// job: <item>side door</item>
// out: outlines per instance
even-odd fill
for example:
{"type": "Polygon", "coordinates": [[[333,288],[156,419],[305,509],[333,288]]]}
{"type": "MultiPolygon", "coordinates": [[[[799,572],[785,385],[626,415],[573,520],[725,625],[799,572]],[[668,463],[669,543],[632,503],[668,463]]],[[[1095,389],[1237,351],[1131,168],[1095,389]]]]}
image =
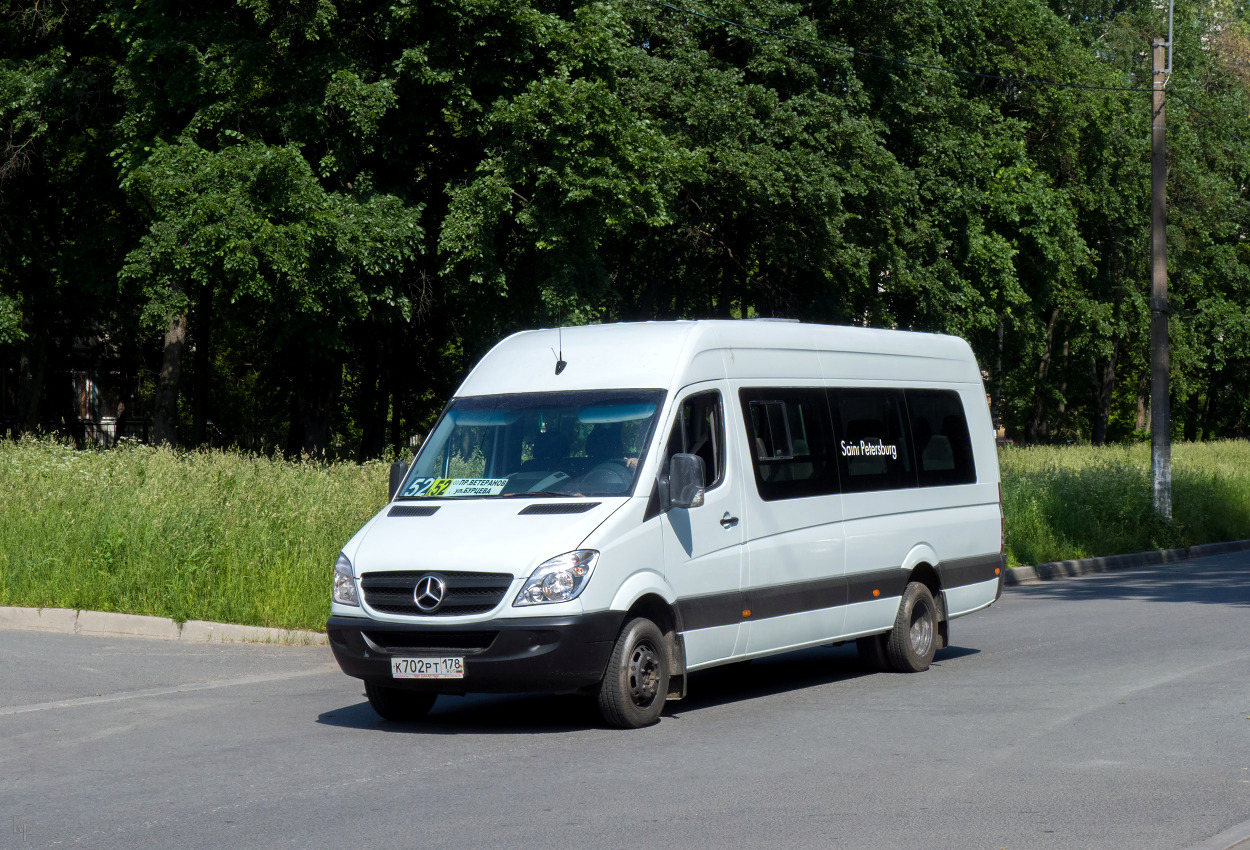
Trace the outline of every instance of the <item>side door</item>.
{"type": "Polygon", "coordinates": [[[669,584],[677,593],[684,634],[687,667],[692,669],[732,656],[741,629],[742,613],[743,552],[742,487],[740,467],[731,462],[734,430],[726,418],[726,385],[725,381],[699,383],[683,390],[669,422],[661,469],[667,474],[670,458],[677,453],[693,453],[703,458],[705,470],[705,503],[695,508],[671,508],[662,515],[664,571],[669,584]]]}
{"type": "Polygon", "coordinates": [[[748,517],[746,548],[748,567],[745,607],[749,612],[745,654],[763,653],[831,640],[842,635],[847,597],[845,574],[845,543],[834,430],[826,390],[822,387],[782,387],[734,382],[750,453],[742,465],[751,479],[743,486],[748,517]]]}
{"type": "Polygon", "coordinates": [[[894,387],[842,387],[831,392],[840,447],[839,456],[847,546],[847,573],[849,596],[845,633],[855,635],[892,626],[907,579],[903,566],[906,556],[918,542],[932,546],[934,538],[917,524],[942,520],[925,502],[927,495],[917,488],[917,474],[911,450],[903,391],[894,387]]]}

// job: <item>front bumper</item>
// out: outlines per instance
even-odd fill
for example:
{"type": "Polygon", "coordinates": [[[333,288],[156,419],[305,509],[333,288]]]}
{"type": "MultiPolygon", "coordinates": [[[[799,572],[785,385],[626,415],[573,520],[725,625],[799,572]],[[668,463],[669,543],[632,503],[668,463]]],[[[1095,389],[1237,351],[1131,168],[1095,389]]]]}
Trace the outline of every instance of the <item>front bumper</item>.
{"type": "Polygon", "coordinates": [[[327,633],[334,656],[345,673],[358,678],[384,682],[391,687],[443,694],[494,692],[568,692],[600,683],[626,613],[609,611],[569,616],[503,619],[469,625],[384,623],[365,618],[333,616],[327,621],[327,633]],[[391,657],[435,657],[463,656],[465,668],[464,679],[418,680],[391,679],[391,657]]]}

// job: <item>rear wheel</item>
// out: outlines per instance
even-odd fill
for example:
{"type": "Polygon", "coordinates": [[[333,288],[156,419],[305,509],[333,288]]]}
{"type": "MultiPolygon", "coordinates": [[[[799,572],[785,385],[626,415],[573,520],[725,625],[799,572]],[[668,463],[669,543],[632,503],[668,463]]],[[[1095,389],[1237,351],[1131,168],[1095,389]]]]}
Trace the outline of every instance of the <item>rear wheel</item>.
{"type": "Polygon", "coordinates": [[[619,635],[599,689],[598,700],[601,713],[607,723],[618,728],[638,728],[656,723],[662,711],[667,697],[669,678],[669,664],[664,637],[657,626],[647,618],[635,618],[626,623],[619,635]]]}
{"type": "Polygon", "coordinates": [[[425,716],[431,710],[437,695],[384,686],[366,679],[365,689],[370,705],[379,716],[390,721],[415,721],[425,716]]]}
{"type": "Polygon", "coordinates": [[[894,626],[890,633],[886,649],[891,664],[898,672],[921,672],[928,668],[936,652],[938,641],[937,609],[932,595],[927,586],[918,582],[912,582],[907,585],[902,597],[894,626]]]}

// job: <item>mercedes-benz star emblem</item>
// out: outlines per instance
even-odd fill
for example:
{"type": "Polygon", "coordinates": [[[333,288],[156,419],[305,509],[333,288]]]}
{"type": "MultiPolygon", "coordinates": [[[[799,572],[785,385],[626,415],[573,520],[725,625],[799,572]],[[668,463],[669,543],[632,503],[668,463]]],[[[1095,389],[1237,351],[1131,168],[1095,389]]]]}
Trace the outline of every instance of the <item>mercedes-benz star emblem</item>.
{"type": "Polygon", "coordinates": [[[446,582],[436,575],[428,574],[419,579],[414,589],[414,602],[421,611],[428,613],[432,613],[438,609],[443,602],[446,592],[446,582]]]}

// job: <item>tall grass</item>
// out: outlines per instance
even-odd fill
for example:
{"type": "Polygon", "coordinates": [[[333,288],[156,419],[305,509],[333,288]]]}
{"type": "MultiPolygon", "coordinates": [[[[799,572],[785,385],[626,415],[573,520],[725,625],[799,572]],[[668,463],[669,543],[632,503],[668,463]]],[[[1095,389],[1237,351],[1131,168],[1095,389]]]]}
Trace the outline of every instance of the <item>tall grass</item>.
{"type": "Polygon", "coordinates": [[[1008,563],[1015,565],[1187,546],[1201,543],[1250,538],[1250,441],[1175,444],[1172,455],[1173,518],[1170,523],[1155,516],[1149,445],[1094,447],[1006,447],[999,454],[1004,493],[1008,563]]]}
{"type": "Polygon", "coordinates": [[[101,610],[292,628],[324,628],[331,568],[340,546],[385,502],[387,474],[382,463],[330,465],[312,461],[292,462],[221,451],[178,453],[134,444],[105,451],[79,451],[50,440],[0,441],[0,604],[101,610]]]}
{"type": "MultiPolygon", "coordinates": [[[[386,465],[290,461],[219,451],[180,453],[133,444],[105,451],[79,451],[54,441],[30,439],[0,442],[0,604],[102,610],[290,628],[322,628],[327,614],[331,566],[340,547],[386,501],[386,465]]],[[[1250,537],[1250,441],[1176,445],[1173,453],[1174,521],[1165,523],[1153,515],[1148,446],[1008,448],[1001,450],[1009,564],[1017,565],[1250,537]]]]}

